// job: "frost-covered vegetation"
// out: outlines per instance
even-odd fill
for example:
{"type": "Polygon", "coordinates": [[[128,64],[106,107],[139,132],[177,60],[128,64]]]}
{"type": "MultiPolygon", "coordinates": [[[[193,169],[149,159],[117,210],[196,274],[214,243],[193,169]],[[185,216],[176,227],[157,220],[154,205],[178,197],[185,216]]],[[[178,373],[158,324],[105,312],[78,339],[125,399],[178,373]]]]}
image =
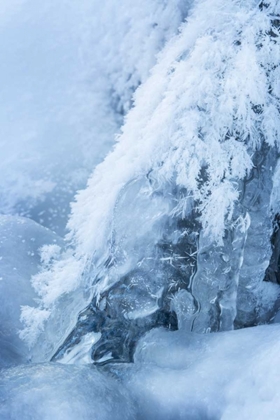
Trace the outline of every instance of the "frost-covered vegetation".
{"type": "Polygon", "coordinates": [[[277,322],[280,305],[279,161],[280,133],[280,4],[278,0],[141,0],[116,2],[112,0],[85,0],[73,5],[67,0],[47,0],[42,8],[33,0],[12,0],[0,16],[1,44],[5,58],[0,66],[2,98],[0,118],[3,131],[0,180],[2,248],[0,281],[4,319],[0,335],[0,364],[5,367],[33,362],[46,364],[7,368],[1,383],[6,390],[0,396],[0,414],[12,419],[25,418],[89,418],[93,406],[95,418],[114,419],[122,413],[126,419],[218,419],[277,418],[278,404],[275,391],[278,368],[268,361],[267,353],[277,354],[279,326],[259,325],[277,322]],[[71,397],[71,371],[78,377],[74,390],[83,397],[82,402],[75,398],[64,407],[60,402],[71,397]],[[33,393],[37,386],[45,388],[45,405],[39,406],[40,392],[33,393]],[[56,395],[48,384],[53,374],[58,380],[56,395]],[[102,373],[80,366],[95,363],[102,373]],[[22,379],[26,385],[21,395],[17,395],[22,379]],[[110,410],[102,401],[108,397],[110,410]]]}

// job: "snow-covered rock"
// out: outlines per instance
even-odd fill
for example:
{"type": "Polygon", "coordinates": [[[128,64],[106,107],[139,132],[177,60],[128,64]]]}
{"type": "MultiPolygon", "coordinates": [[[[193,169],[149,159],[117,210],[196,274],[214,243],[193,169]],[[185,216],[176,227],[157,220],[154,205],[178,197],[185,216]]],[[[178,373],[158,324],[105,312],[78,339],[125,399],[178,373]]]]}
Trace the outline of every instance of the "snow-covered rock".
{"type": "Polygon", "coordinates": [[[155,330],[151,332],[139,342],[135,356],[135,365],[127,370],[120,368],[115,372],[123,381],[137,402],[139,413],[137,419],[150,420],[181,420],[185,419],[194,420],[216,420],[220,419],[227,420],[237,419],[242,420],[252,419],[261,420],[267,418],[274,420],[278,420],[280,406],[278,384],[280,372],[280,364],[277,356],[280,350],[279,338],[280,330],[279,325],[250,328],[226,333],[200,334],[155,330]]]}

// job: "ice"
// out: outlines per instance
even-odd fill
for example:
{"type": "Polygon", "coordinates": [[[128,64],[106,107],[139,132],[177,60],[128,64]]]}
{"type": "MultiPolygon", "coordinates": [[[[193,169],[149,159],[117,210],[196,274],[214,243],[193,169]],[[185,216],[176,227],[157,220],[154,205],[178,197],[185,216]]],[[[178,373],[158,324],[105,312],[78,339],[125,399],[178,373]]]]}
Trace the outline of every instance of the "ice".
{"type": "Polygon", "coordinates": [[[233,329],[236,316],[236,300],[239,281],[239,274],[243,261],[244,247],[246,242],[248,229],[250,225],[250,218],[248,213],[244,218],[240,217],[232,230],[226,233],[223,242],[223,246],[218,246],[205,238],[202,231],[198,248],[197,263],[197,271],[193,278],[192,291],[194,298],[198,303],[200,309],[194,317],[191,329],[192,331],[202,333],[214,331],[224,331],[233,329]]]}
{"type": "Polygon", "coordinates": [[[1,51],[0,77],[2,81],[0,114],[1,144],[0,213],[24,214],[57,232],[64,232],[66,219],[70,216],[65,241],[30,220],[8,216],[0,216],[0,238],[3,248],[0,257],[1,341],[0,418],[82,418],[147,420],[279,418],[279,407],[277,394],[279,341],[280,242],[279,189],[280,8],[277,0],[262,2],[255,0],[122,0],[47,1],[39,7],[35,0],[13,0],[0,15],[1,51]],[[103,159],[114,139],[116,143],[103,159]],[[273,325],[244,328],[274,322],[273,325]],[[73,203],[68,204],[82,186],[73,203]]]}
{"type": "MultiPolygon", "coordinates": [[[[27,344],[22,341],[19,337],[19,332],[23,327],[20,321],[21,311],[21,307],[25,305],[34,305],[37,296],[31,284],[31,276],[38,272],[41,260],[40,253],[40,248],[45,245],[51,245],[59,248],[63,246],[63,240],[58,236],[49,230],[28,219],[15,216],[8,216],[0,215],[0,315],[1,319],[0,330],[0,366],[7,366],[27,362],[30,357],[30,353],[27,344]]],[[[38,313],[29,316],[37,319],[38,313]]],[[[47,315],[44,311],[40,316],[47,315]]]]}
{"type": "Polygon", "coordinates": [[[135,418],[133,405],[128,399],[128,394],[120,383],[99,372],[93,367],[82,367],[53,364],[39,364],[12,368],[1,371],[0,386],[0,418],[4,420],[40,420],[73,420],[82,419],[87,420],[91,419],[102,420],[131,420],[135,418]]]}

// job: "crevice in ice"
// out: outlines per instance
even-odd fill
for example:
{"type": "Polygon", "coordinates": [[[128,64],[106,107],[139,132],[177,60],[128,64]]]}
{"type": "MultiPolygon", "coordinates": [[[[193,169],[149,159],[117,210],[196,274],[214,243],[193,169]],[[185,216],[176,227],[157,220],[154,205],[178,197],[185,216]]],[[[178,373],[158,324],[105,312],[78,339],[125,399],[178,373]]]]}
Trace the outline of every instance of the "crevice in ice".
{"type": "Polygon", "coordinates": [[[265,275],[264,281],[269,282],[280,284],[280,214],[276,214],[273,223],[273,232],[271,236],[271,240],[272,253],[269,265],[267,268],[265,275]]]}

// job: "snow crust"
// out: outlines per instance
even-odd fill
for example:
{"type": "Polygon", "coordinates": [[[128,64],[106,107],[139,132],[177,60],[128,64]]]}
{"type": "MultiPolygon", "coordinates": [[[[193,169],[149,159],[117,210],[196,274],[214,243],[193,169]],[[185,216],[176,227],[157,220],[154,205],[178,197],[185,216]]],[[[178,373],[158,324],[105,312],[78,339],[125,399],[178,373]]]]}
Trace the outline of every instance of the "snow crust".
{"type": "Polygon", "coordinates": [[[276,420],[279,416],[279,399],[278,382],[280,366],[278,362],[280,325],[251,328],[232,332],[202,335],[179,332],[168,332],[161,330],[154,330],[141,340],[138,346],[135,357],[135,366],[126,372],[120,368],[116,375],[122,375],[124,382],[137,402],[139,412],[138,419],[162,419],[166,420],[185,419],[237,420],[254,419],[262,420],[266,418],[276,420]]]}

